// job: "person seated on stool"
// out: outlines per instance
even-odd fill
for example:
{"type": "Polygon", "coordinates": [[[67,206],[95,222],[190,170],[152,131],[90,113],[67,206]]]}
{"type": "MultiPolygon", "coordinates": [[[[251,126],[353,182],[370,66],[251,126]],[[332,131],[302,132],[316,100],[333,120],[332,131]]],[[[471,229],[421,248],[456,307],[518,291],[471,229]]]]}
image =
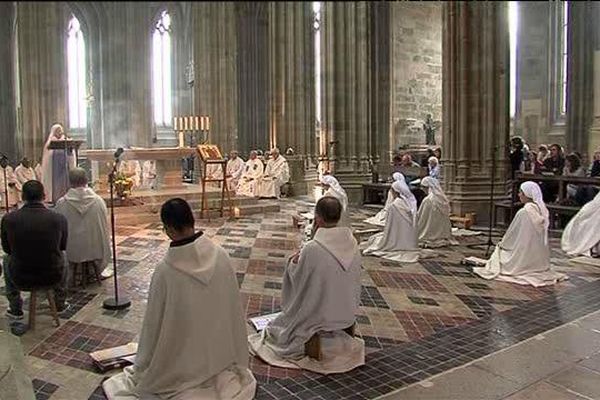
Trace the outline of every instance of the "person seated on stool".
{"type": "Polygon", "coordinates": [[[281,194],[281,187],[289,181],[290,175],[288,163],[284,157],[280,155],[280,152],[278,148],[273,148],[270,153],[270,158],[268,159],[265,171],[259,185],[259,197],[268,198],[275,198],[279,199],[281,194]]]}
{"type": "Polygon", "coordinates": [[[301,368],[323,373],[333,373],[346,372],[364,364],[364,342],[347,334],[344,330],[354,325],[356,314],[359,308],[361,285],[361,256],[357,243],[348,227],[337,227],[343,207],[337,198],[326,196],[318,201],[315,208],[315,218],[316,232],[313,240],[309,241],[300,251],[289,259],[284,272],[282,289],[281,312],[261,333],[250,335],[248,339],[252,351],[269,364],[287,368],[301,368]],[[321,335],[322,361],[307,356],[305,346],[316,333],[321,335]]]}
{"type": "Polygon", "coordinates": [[[241,177],[244,170],[245,163],[243,159],[239,157],[238,151],[234,150],[230,151],[230,156],[226,166],[227,181],[228,189],[231,193],[235,194],[235,192],[241,177]]]}
{"type": "Polygon", "coordinates": [[[216,399],[249,400],[255,397],[256,381],[248,367],[249,359],[246,338],[246,328],[236,274],[226,251],[200,231],[196,232],[193,213],[188,203],[184,199],[176,198],[167,201],[161,208],[161,219],[166,233],[172,241],[164,259],[154,269],[149,291],[147,307],[142,326],[134,365],[125,368],[123,372],[112,377],[103,383],[103,388],[109,400],[154,399],[216,399]]]}
{"type": "MultiPolygon", "coordinates": [[[[106,268],[111,255],[111,249],[109,244],[108,223],[108,210],[103,199],[87,186],[88,182],[86,171],[81,168],[76,168],[69,171],[70,189],[56,204],[55,210],[66,218],[68,223],[69,236],[66,249],[66,254],[69,265],[66,281],[68,286],[71,282],[72,274],[75,264],[92,261],[98,277],[106,267],[105,277],[111,276],[113,272],[111,268],[106,268]]],[[[82,271],[82,279],[86,278],[86,271],[82,271]]]]}
{"type": "Polygon", "coordinates": [[[10,319],[23,319],[21,289],[46,288],[54,287],[55,301],[58,312],[66,310],[64,279],[65,278],[63,253],[66,249],[68,237],[68,223],[65,217],[45,207],[45,197],[43,184],[38,181],[30,180],[23,185],[22,199],[24,203],[23,207],[4,216],[0,225],[0,232],[2,248],[7,255],[3,263],[6,288],[6,295],[9,302],[9,308],[6,313],[10,319]]]}

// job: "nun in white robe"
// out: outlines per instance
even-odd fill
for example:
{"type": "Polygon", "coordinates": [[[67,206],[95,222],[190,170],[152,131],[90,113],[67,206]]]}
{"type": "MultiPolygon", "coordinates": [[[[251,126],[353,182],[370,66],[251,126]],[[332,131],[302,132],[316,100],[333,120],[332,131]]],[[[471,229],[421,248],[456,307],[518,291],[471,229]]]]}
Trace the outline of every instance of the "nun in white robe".
{"type": "Polygon", "coordinates": [[[330,175],[324,175],[320,180],[321,183],[326,189],[322,196],[331,196],[337,198],[340,202],[342,206],[342,212],[340,220],[338,223],[338,227],[346,227],[351,228],[351,222],[348,209],[348,197],[346,192],[341,186],[338,181],[334,176],[330,175]]]}
{"type": "Polygon", "coordinates": [[[437,248],[457,244],[452,235],[452,230],[450,218],[450,204],[442,189],[438,180],[431,177],[424,177],[421,181],[420,185],[428,190],[428,194],[423,200],[417,214],[418,239],[420,247],[431,248],[437,248]]]}
{"type": "Polygon", "coordinates": [[[405,181],[397,181],[392,184],[392,189],[395,193],[396,197],[389,208],[384,229],[384,231],[374,235],[368,240],[367,247],[363,252],[363,255],[372,255],[399,262],[416,262],[419,258],[419,253],[416,223],[417,203],[405,181]]]}
{"type": "Polygon", "coordinates": [[[553,271],[550,262],[550,250],[548,244],[549,213],[543,200],[541,189],[536,183],[529,181],[521,184],[519,195],[524,207],[518,211],[502,239],[487,262],[484,267],[473,268],[473,272],[485,279],[495,279],[508,282],[539,287],[554,284],[567,277],[563,274],[553,271]]]}
{"type": "MultiPolygon", "coordinates": [[[[364,222],[371,225],[379,226],[384,227],[389,206],[391,205],[394,199],[393,193],[391,189],[388,190],[386,202],[382,210],[381,210],[374,216],[366,219],[364,222]]],[[[405,181],[404,175],[399,172],[395,172],[392,176],[393,182],[401,180],[405,181]]]]}
{"type": "Polygon", "coordinates": [[[563,233],[561,243],[562,250],[571,256],[576,256],[580,255],[587,256],[596,256],[600,255],[600,193],[598,193],[593,200],[584,205],[581,209],[571,220],[567,225],[563,233]]]}
{"type": "Polygon", "coordinates": [[[68,175],[68,171],[75,167],[75,159],[74,154],[65,154],[65,150],[52,150],[48,148],[51,141],[56,140],[67,140],[62,124],[54,124],[51,128],[48,138],[43,148],[42,163],[41,169],[42,173],[42,183],[45,189],[46,201],[55,203],[60,198],[69,190],[68,175]]]}
{"type": "Polygon", "coordinates": [[[281,305],[282,312],[260,333],[248,336],[251,351],[269,364],[286,368],[301,368],[324,374],[346,372],[364,364],[364,342],[347,334],[343,330],[352,326],[355,322],[355,316],[359,308],[361,287],[361,257],[359,249],[350,229],[346,227],[318,227],[313,240],[309,241],[301,250],[298,258],[290,257],[284,272],[281,305]],[[321,338],[322,360],[318,361],[305,355],[305,344],[318,331],[321,338]]]}
{"type": "Polygon", "coordinates": [[[219,399],[250,400],[255,396],[256,381],[248,367],[249,363],[246,328],[236,276],[228,255],[223,248],[213,242],[199,232],[194,237],[171,243],[165,258],[157,265],[151,280],[147,306],[142,327],[134,365],[125,368],[123,372],[112,377],[103,383],[103,388],[109,400],[158,400],[162,399],[179,400],[215,400],[219,399]]]}

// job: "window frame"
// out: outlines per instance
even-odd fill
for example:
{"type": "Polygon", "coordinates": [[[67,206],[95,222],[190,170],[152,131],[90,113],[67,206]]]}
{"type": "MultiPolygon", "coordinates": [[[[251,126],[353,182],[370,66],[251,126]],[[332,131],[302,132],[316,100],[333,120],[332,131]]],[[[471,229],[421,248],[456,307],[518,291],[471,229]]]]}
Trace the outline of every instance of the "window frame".
{"type": "MultiPolygon", "coordinates": [[[[85,138],[90,125],[90,117],[88,100],[91,94],[90,83],[91,85],[90,72],[90,67],[88,57],[89,46],[88,45],[87,34],[81,20],[75,13],[71,13],[66,22],[65,49],[66,75],[66,82],[67,122],[68,130],[72,136],[85,138]],[[84,96],[82,101],[85,102],[83,114],[84,124],[76,127],[72,126],[73,116],[71,105],[71,81],[69,72],[70,68],[71,60],[69,48],[70,48],[71,32],[71,24],[74,19],[79,25],[78,32],[80,35],[83,48],[80,55],[79,49],[75,49],[77,57],[81,57],[81,62],[78,62],[77,82],[83,79],[83,91],[77,90],[84,96]]],[[[78,106],[78,114],[82,111],[78,106]]],[[[81,117],[80,114],[77,118],[81,117]]]]}
{"type": "MultiPolygon", "coordinates": [[[[152,124],[156,129],[158,139],[169,139],[174,135],[173,128],[174,105],[176,82],[175,78],[174,59],[177,44],[174,33],[175,30],[173,26],[175,21],[174,11],[167,7],[159,10],[152,21],[152,26],[150,32],[150,64],[151,86],[151,102],[152,114],[151,112],[152,124]],[[163,122],[157,122],[155,108],[155,104],[157,97],[155,89],[155,85],[154,64],[155,60],[154,55],[155,48],[154,43],[154,37],[158,26],[163,17],[164,12],[168,14],[170,18],[170,24],[167,31],[170,39],[169,59],[170,75],[170,108],[171,114],[170,118],[162,118],[163,122]]],[[[163,83],[162,93],[164,102],[164,85],[163,83]]]]}
{"type": "Polygon", "coordinates": [[[549,112],[550,121],[552,126],[565,126],[567,113],[566,106],[568,98],[568,42],[570,25],[568,19],[568,13],[569,1],[555,1],[551,3],[550,33],[549,31],[549,78],[548,82],[549,88],[549,112]],[[563,113],[563,104],[565,104],[565,109],[563,113]]]}

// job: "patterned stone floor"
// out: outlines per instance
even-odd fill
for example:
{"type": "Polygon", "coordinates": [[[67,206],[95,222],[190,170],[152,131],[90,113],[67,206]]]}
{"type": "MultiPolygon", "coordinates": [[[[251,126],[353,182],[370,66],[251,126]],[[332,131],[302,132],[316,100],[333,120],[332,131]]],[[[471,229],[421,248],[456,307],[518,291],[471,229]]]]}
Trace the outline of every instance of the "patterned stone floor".
{"type": "MultiPolygon", "coordinates": [[[[371,399],[512,345],[540,332],[562,324],[584,314],[600,309],[600,269],[568,261],[559,249],[557,239],[552,240],[552,260],[557,270],[567,273],[570,279],[553,287],[535,288],[479,279],[459,262],[467,255],[484,256],[486,238],[482,236],[460,239],[460,245],[436,251],[435,256],[413,264],[402,264],[365,256],[363,260],[361,307],[358,317],[358,333],[367,344],[367,365],[347,374],[329,376],[271,367],[254,358],[252,368],[259,382],[258,399],[371,399]]],[[[159,224],[147,224],[142,226],[120,226],[117,233],[121,293],[133,300],[130,310],[115,312],[103,310],[101,301],[112,295],[112,280],[103,281],[102,287],[90,285],[73,293],[72,308],[63,313],[61,328],[55,329],[46,310],[40,308],[36,329],[21,336],[28,372],[33,378],[37,399],[104,399],[99,385],[104,376],[96,371],[87,354],[93,350],[124,344],[138,335],[146,304],[149,283],[155,263],[166,253],[168,241],[159,224]]],[[[280,213],[253,216],[232,221],[220,219],[199,222],[199,227],[228,251],[237,270],[245,312],[249,317],[278,311],[283,269],[286,258],[295,251],[301,240],[300,231],[291,225],[291,213],[308,209],[302,202],[285,200],[280,213]]],[[[361,220],[375,212],[367,209],[353,210],[352,218],[356,228],[362,228],[361,220]]],[[[6,299],[0,295],[2,310],[6,307],[6,299]]]]}

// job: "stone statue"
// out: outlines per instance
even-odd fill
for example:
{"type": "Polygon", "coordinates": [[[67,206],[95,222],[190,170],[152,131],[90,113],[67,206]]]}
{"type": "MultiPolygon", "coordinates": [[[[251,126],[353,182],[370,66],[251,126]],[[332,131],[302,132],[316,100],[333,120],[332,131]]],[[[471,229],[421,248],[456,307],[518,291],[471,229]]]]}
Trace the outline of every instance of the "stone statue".
{"type": "Polygon", "coordinates": [[[431,114],[427,114],[427,116],[424,124],[423,125],[423,129],[425,133],[426,137],[426,144],[429,145],[436,145],[435,136],[435,128],[436,130],[431,114]]]}

